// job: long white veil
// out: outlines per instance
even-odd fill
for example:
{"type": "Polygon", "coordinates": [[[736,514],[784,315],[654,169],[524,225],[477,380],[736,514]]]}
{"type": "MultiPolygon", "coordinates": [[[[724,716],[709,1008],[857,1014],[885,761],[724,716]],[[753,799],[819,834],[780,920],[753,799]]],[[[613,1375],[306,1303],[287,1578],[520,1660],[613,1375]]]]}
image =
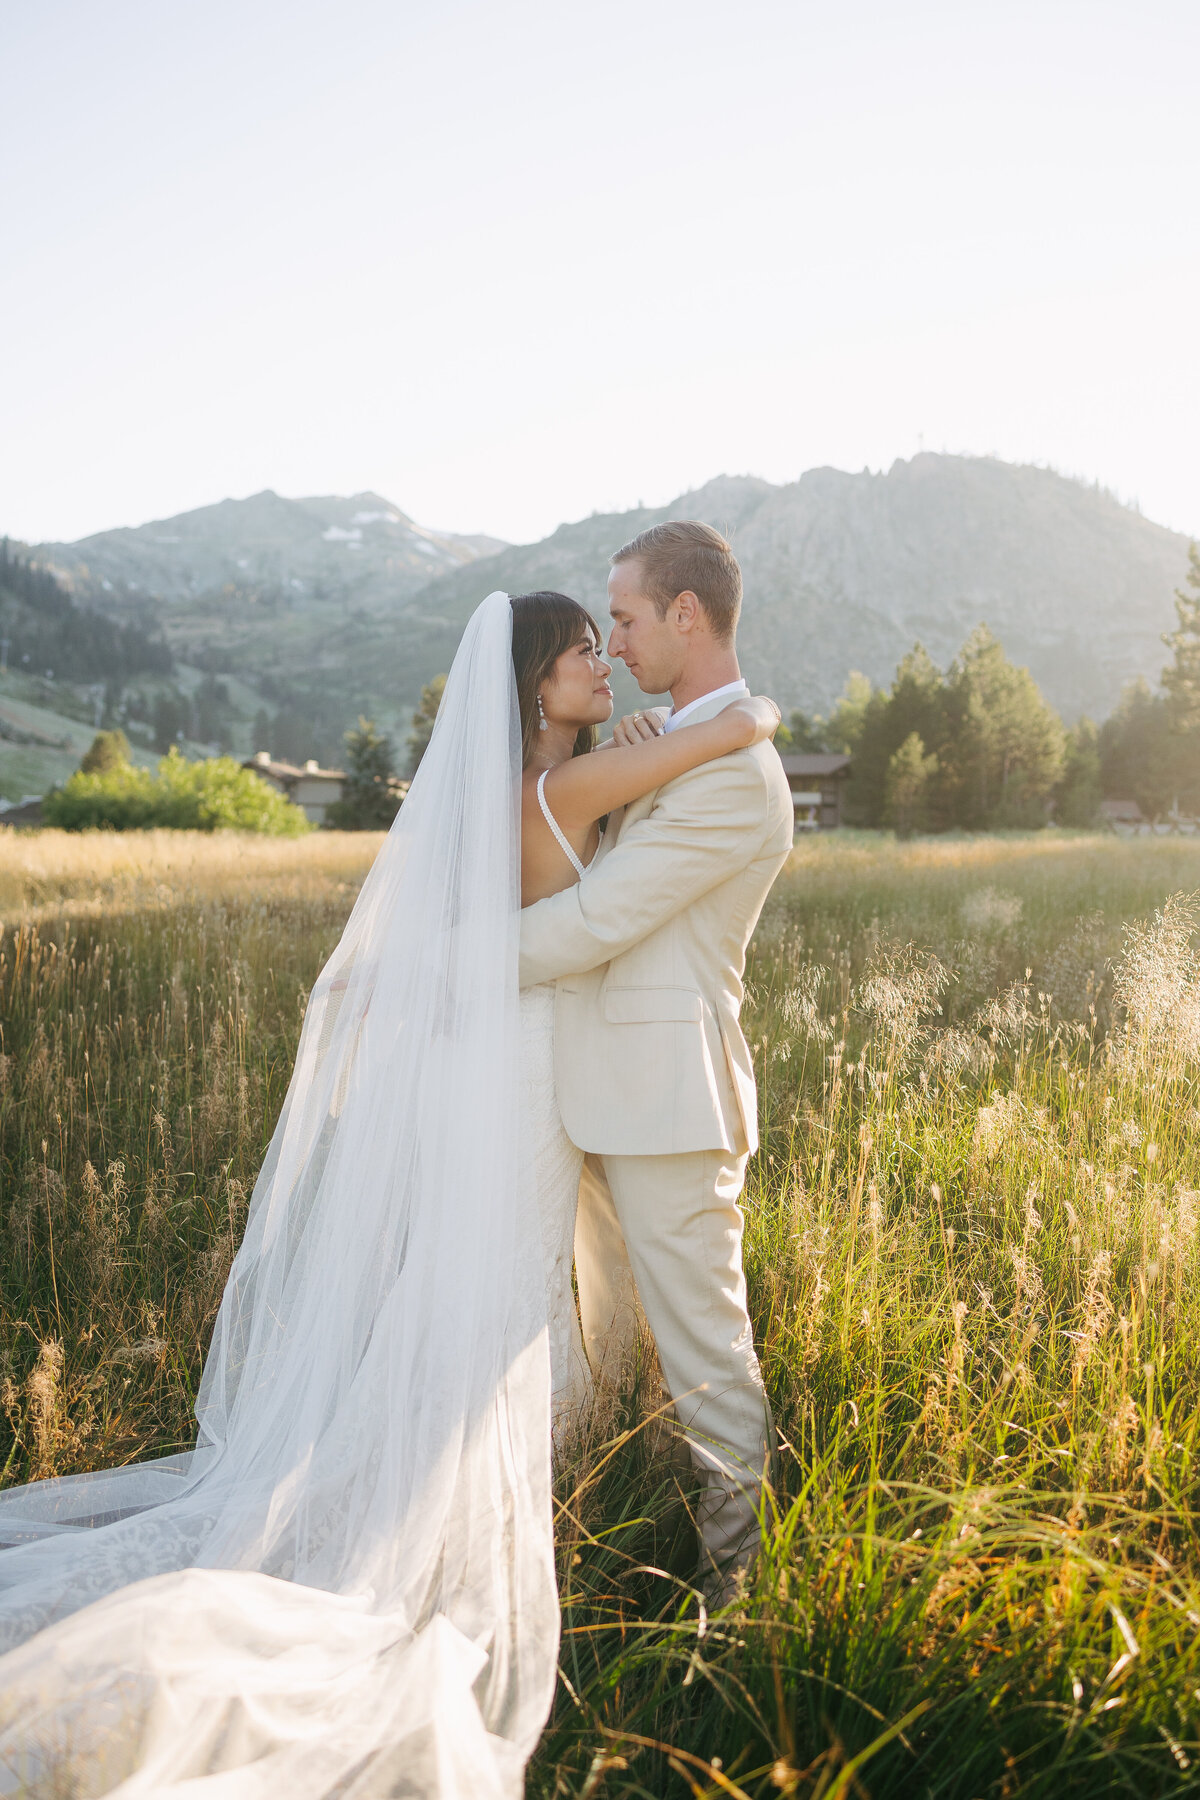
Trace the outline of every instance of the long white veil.
{"type": "Polygon", "coordinates": [[[523,1179],[518,1104],[519,730],[507,595],[492,593],[468,624],[419,773],[309,1002],[294,1071],[220,1310],[198,1400],[199,1444],[189,1454],[0,1493],[0,1574],[0,1793],[195,1797],[199,1800],[364,1800],[397,1795],[473,1800],[514,1796],[552,1700],[558,1629],[552,1540],[550,1386],[546,1291],[531,1183],[523,1179]]]}

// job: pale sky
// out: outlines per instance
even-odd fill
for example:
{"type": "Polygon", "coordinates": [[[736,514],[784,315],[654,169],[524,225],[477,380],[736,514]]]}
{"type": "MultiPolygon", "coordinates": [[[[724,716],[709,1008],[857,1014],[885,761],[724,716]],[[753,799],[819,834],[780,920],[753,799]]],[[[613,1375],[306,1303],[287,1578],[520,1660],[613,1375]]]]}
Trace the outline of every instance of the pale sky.
{"type": "Polygon", "coordinates": [[[813,465],[881,468],[924,447],[1039,462],[1104,483],[1163,523],[1200,532],[1200,7],[1195,0],[576,0],[103,0],[0,0],[0,530],[34,542],[138,522],[269,487],[288,495],[378,491],[426,525],[527,541],[592,510],[661,503],[723,471],[789,481],[813,465]]]}

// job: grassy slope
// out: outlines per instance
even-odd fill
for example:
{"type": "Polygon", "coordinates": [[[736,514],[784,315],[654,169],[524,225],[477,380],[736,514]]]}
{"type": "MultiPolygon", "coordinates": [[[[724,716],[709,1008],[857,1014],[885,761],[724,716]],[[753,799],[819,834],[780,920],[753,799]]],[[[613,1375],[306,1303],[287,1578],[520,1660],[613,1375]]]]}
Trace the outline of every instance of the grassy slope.
{"type": "Polygon", "coordinates": [[[95,734],[78,720],[54,712],[23,697],[21,676],[4,676],[0,678],[0,723],[10,731],[41,741],[22,743],[0,736],[0,795],[13,800],[44,792],[55,782],[67,779],[95,734]]]}
{"type": "MultiPolygon", "coordinates": [[[[54,711],[28,697],[29,679],[18,673],[0,674],[0,724],[15,733],[42,741],[19,743],[0,735],[0,796],[12,800],[45,793],[53,784],[67,780],[95,736],[95,728],[76,717],[54,711]]],[[[157,759],[149,753],[134,747],[132,760],[149,765],[157,759]]]]}
{"type": "MultiPolygon", "coordinates": [[[[753,948],[746,1018],[759,1061],[765,1136],[746,1194],[752,1309],[783,1446],[760,1572],[743,1608],[705,1622],[690,1591],[689,1481],[642,1412],[653,1383],[560,1473],[564,1685],[529,1782],[531,1795],[943,1796],[1192,1793],[1200,1744],[1200,1550],[1194,1517],[1200,1408],[1200,1114],[1196,1102],[1200,986],[1181,913],[1125,942],[1122,925],[1200,883],[1200,845],[1043,837],[897,845],[848,836],[804,845],[774,893],[753,948]]],[[[203,1349],[251,1184],[286,1084],[304,992],[339,929],[374,843],[330,838],[249,846],[166,835],[106,842],[0,835],[0,913],[8,925],[0,970],[0,1168],[8,1252],[0,1303],[9,1478],[106,1463],[185,1443],[203,1349]]]]}

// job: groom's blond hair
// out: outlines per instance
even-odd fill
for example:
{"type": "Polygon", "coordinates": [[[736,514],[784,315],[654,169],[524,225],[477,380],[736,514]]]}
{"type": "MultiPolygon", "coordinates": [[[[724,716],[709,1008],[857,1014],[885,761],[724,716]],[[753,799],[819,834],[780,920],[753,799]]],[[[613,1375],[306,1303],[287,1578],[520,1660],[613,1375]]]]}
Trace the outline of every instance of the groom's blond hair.
{"type": "Polygon", "coordinates": [[[734,636],[742,599],[741,569],[727,540],[712,527],[699,521],[671,521],[650,527],[629,541],[610,558],[613,565],[637,559],[642,567],[643,587],[661,619],[680,592],[691,591],[698,597],[716,639],[728,642],[734,636]]]}

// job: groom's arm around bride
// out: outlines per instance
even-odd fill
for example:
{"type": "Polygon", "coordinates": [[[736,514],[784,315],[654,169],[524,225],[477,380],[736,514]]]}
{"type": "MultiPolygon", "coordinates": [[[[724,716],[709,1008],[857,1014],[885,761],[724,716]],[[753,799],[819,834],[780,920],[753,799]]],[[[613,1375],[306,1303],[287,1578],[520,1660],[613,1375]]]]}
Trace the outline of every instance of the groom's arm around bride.
{"type": "MultiPolygon", "coordinates": [[[[758,1145],[753,1063],[739,1024],[745,951],[767,893],[791,847],[793,810],[787,782],[773,746],[763,743],[700,766],[634,803],[610,821],[597,862],[581,883],[525,910],[521,934],[521,985],[557,980],[554,1079],[567,1134],[588,1154],[575,1238],[584,1339],[595,1367],[624,1355],[636,1325],[631,1275],[658,1348],[665,1379],[708,1487],[701,1520],[705,1568],[727,1574],[752,1554],[758,1493],[773,1435],[746,1308],[740,1196],[748,1156],[758,1145]]],[[[672,691],[676,717],[699,723],[744,693],[733,643],[742,586],[738,566],[725,540],[706,526],[684,521],[653,528],[616,554],[609,586],[614,625],[609,653],[623,657],[646,692],[672,691]]]]}

